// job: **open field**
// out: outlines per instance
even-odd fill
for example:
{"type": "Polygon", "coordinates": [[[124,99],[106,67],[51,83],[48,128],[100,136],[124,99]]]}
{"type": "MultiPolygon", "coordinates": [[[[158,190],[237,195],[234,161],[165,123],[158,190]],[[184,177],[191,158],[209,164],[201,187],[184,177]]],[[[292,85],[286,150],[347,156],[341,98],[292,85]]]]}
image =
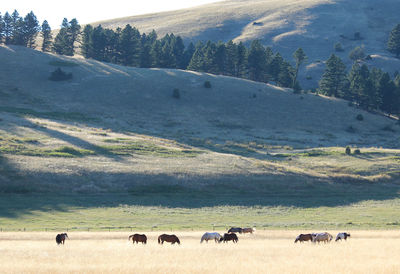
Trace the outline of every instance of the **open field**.
{"type": "MultiPolygon", "coordinates": [[[[156,238],[160,233],[148,233],[148,244],[134,246],[128,240],[129,232],[109,233],[97,233],[71,232],[64,246],[56,246],[54,233],[0,233],[0,272],[7,273],[70,273],[74,272],[97,273],[246,273],[400,273],[400,232],[390,231],[350,231],[352,236],[347,242],[332,242],[328,244],[294,244],[293,241],[300,231],[256,231],[255,235],[240,235],[238,244],[229,243],[223,244],[216,244],[212,242],[200,244],[199,242],[202,232],[184,232],[176,233],[181,240],[181,246],[173,246],[169,245],[159,246],[156,242],[156,238]]],[[[329,231],[335,235],[340,231],[329,231]]]]}
{"type": "Polygon", "coordinates": [[[267,194],[238,193],[222,196],[215,195],[205,192],[193,193],[189,190],[182,192],[162,194],[158,191],[153,194],[139,196],[124,194],[80,195],[16,194],[0,195],[0,230],[5,231],[55,231],[59,230],[80,231],[89,231],[148,230],[201,230],[224,229],[230,226],[255,226],[260,229],[338,229],[342,230],[373,229],[400,229],[400,200],[398,196],[399,189],[386,187],[382,190],[382,197],[374,196],[367,191],[377,192],[379,188],[371,189],[363,189],[357,186],[351,191],[342,194],[339,189],[334,193],[319,193],[320,197],[295,195],[290,190],[276,189],[274,196],[269,198],[267,194]],[[358,194],[357,190],[366,191],[358,194]],[[397,198],[388,199],[390,195],[397,198]]]}

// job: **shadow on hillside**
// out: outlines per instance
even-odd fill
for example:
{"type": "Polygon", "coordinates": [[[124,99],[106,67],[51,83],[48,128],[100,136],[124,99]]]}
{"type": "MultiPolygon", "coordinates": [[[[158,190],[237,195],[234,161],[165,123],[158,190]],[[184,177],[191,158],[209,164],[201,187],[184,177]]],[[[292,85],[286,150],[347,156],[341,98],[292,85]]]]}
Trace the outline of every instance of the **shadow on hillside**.
{"type": "MultiPolygon", "coordinates": [[[[324,206],[329,207],[346,206],[354,203],[371,200],[384,200],[400,198],[400,185],[394,184],[348,183],[326,183],[309,178],[301,182],[297,181],[302,179],[289,176],[248,176],[194,177],[181,179],[174,176],[141,174],[141,175],[124,174],[92,173],[74,176],[51,173],[45,173],[30,175],[24,178],[23,175],[18,175],[15,181],[0,182],[0,217],[15,217],[35,211],[67,211],[71,208],[81,207],[85,208],[96,207],[117,207],[122,205],[135,206],[158,206],[174,208],[197,208],[219,206],[253,206],[314,208],[324,206]]],[[[7,162],[2,159],[3,166],[7,166],[7,162]]]]}

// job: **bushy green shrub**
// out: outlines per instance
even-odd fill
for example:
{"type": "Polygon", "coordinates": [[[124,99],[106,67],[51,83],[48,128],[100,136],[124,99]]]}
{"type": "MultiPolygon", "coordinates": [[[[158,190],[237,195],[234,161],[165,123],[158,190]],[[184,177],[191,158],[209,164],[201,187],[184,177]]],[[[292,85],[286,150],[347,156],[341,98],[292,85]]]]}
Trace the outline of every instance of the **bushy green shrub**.
{"type": "Polygon", "coordinates": [[[207,88],[211,88],[212,87],[210,81],[205,81],[204,83],[204,87],[207,88]]]}
{"type": "Polygon", "coordinates": [[[365,55],[364,48],[359,46],[359,47],[354,48],[351,52],[350,51],[349,57],[351,60],[356,61],[361,60],[365,58],[365,55]]]}
{"type": "Polygon", "coordinates": [[[360,149],[355,149],[354,152],[354,154],[358,155],[362,153],[361,152],[360,149]]]}
{"type": "Polygon", "coordinates": [[[356,117],[357,120],[359,121],[363,121],[364,119],[362,114],[358,114],[356,117]]]}
{"type": "Polygon", "coordinates": [[[351,153],[351,149],[348,145],[345,150],[345,153],[348,155],[352,154],[351,153]]]}
{"type": "Polygon", "coordinates": [[[64,72],[61,68],[58,67],[57,69],[52,72],[49,78],[49,80],[54,81],[63,81],[67,80],[72,79],[72,73],[68,73],[64,72]]]}

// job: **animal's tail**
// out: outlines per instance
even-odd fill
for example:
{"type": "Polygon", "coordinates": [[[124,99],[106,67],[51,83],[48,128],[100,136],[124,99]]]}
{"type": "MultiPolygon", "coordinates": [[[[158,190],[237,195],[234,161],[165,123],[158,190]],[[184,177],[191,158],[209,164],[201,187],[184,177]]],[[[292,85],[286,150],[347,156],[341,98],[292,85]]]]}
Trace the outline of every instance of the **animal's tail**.
{"type": "Polygon", "coordinates": [[[133,235],[130,235],[128,239],[130,242],[131,238],[133,238],[133,235]]]}
{"type": "Polygon", "coordinates": [[[161,236],[159,236],[158,239],[158,243],[161,244],[161,236]]]}

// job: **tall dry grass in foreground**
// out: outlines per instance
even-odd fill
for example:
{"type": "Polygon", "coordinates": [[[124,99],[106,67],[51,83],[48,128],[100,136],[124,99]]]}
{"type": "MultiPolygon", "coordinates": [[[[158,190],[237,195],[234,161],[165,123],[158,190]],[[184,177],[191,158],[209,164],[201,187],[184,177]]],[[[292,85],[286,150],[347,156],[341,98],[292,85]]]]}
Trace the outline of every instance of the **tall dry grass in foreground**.
{"type": "Polygon", "coordinates": [[[56,246],[54,233],[0,233],[0,273],[143,273],[400,273],[400,232],[390,231],[351,231],[352,238],[346,242],[315,245],[310,243],[294,244],[293,240],[299,231],[257,231],[255,235],[239,235],[239,244],[217,244],[213,242],[199,244],[202,232],[176,232],[181,239],[182,244],[173,246],[166,244],[162,246],[158,245],[156,240],[158,233],[147,233],[149,240],[147,245],[133,245],[128,240],[129,232],[123,233],[70,233],[70,238],[64,246],[56,246]]]}

